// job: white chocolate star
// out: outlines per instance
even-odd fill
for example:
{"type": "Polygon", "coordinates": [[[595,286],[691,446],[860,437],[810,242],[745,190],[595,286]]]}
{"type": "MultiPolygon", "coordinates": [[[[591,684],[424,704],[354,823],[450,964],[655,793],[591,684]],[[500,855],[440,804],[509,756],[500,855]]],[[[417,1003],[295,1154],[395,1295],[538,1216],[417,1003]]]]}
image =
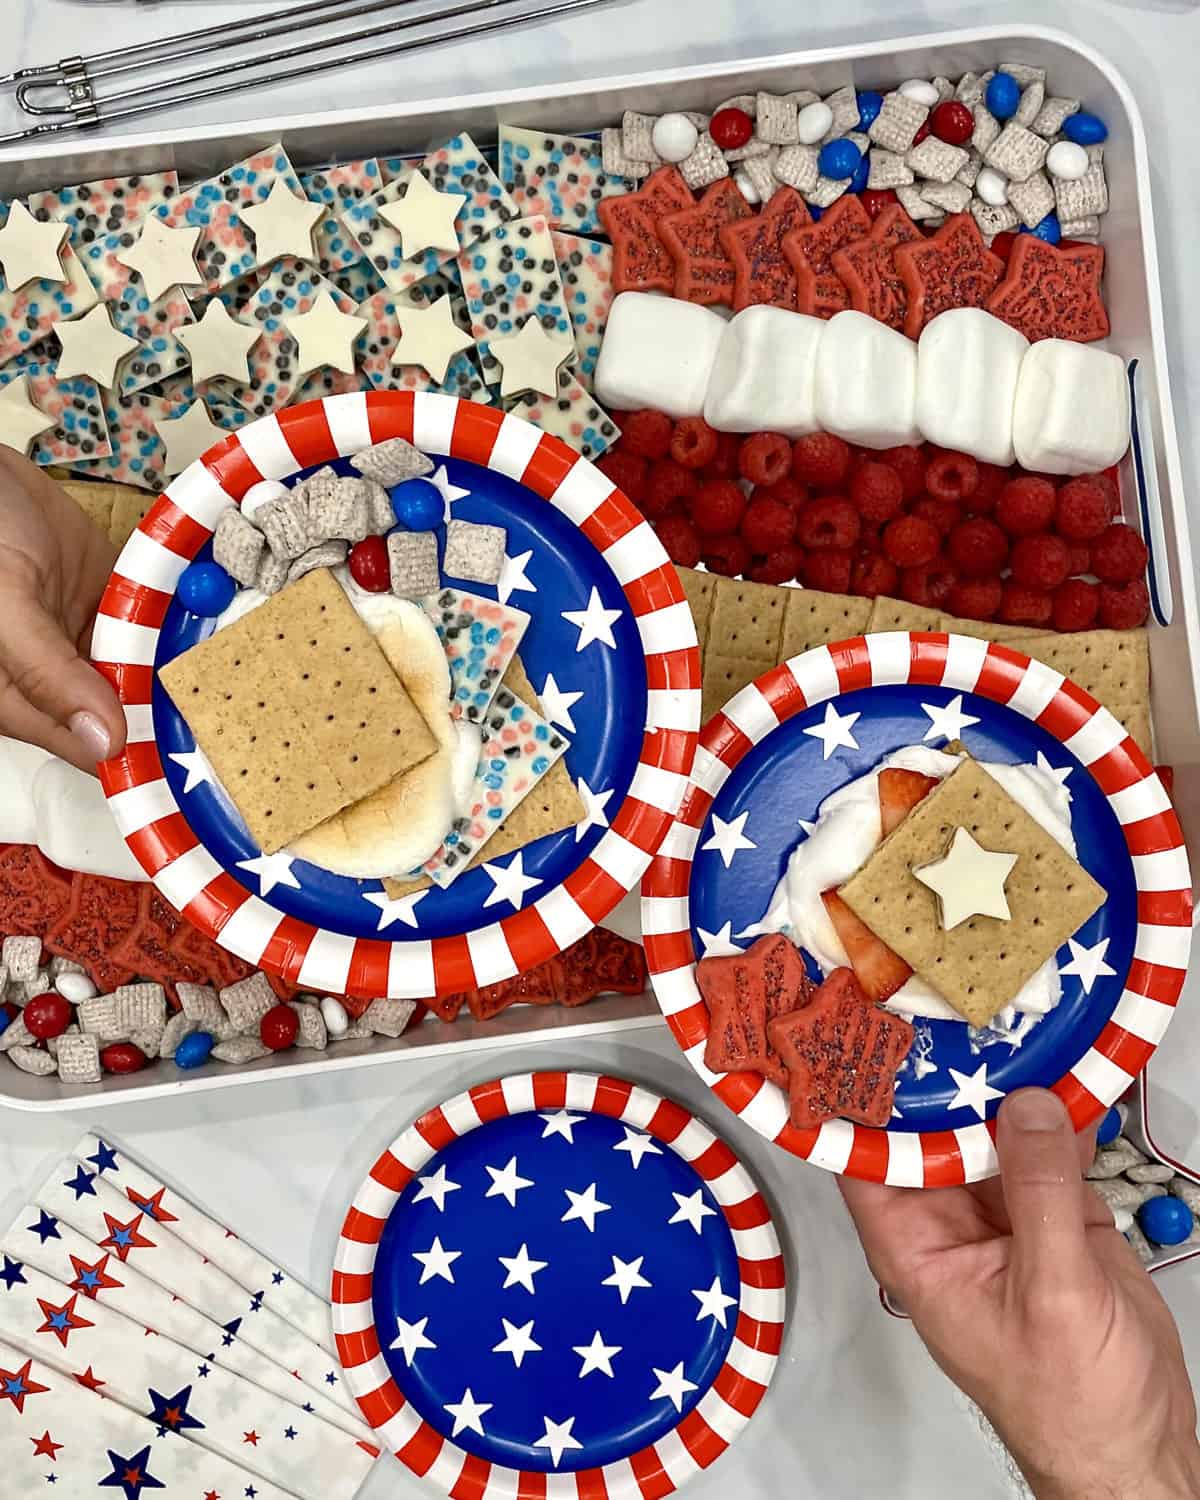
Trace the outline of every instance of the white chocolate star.
{"type": "Polygon", "coordinates": [[[69,232],[69,224],[56,220],[41,222],[32,215],[22,201],[12,202],[6,224],[0,232],[0,265],[3,269],[6,290],[13,293],[37,279],[64,283],[68,278],[61,261],[61,252],[69,232]]]}
{"type": "Polygon", "coordinates": [[[56,373],[59,380],[81,375],[92,379],[102,386],[111,388],[115,385],[117,364],[139,346],[139,341],[121,332],[113,326],[107,305],[100,302],[81,318],[56,322],[52,327],[62,346],[56,373]]]}
{"type": "Polygon", "coordinates": [[[35,404],[30,394],[27,377],[20,375],[8,382],[0,391],[0,442],[13,448],[23,455],[27,453],[34,438],[54,425],[54,420],[35,404]]]}
{"type": "Polygon", "coordinates": [[[298,342],[298,357],[297,377],[327,366],[351,375],[355,372],[354,344],[368,325],[368,319],[341,312],[329,291],[321,291],[307,312],[284,320],[286,328],[298,342]]]}
{"type": "Polygon", "coordinates": [[[432,379],[439,384],[444,381],[450,360],[455,354],[474,345],[474,339],[454,322],[450,295],[444,295],[428,306],[407,308],[396,314],[402,335],[392,359],[393,367],[415,365],[424,368],[432,379]]]}
{"type": "Polygon", "coordinates": [[[210,447],[226,435],[223,430],[213,423],[203,400],[196,400],[177,418],[154,421],[154,425],[167,450],[163,471],[169,476],[176,475],[195,461],[210,447]]]}
{"type": "Polygon", "coordinates": [[[985,850],[966,828],[957,827],[949,851],[944,857],[912,872],[915,878],[934,892],[938,896],[943,930],[950,931],[975,914],[1008,921],[1011,915],[1003,887],[1019,856],[1015,854],[985,850]]]}
{"type": "Polygon", "coordinates": [[[154,301],[174,286],[198,286],[204,282],[196,263],[195,250],[201,232],[198,226],[169,227],[160,216],[152,215],[144,221],[138,240],[129,248],[118,253],[115,259],[140,275],[148,296],[154,301]]]}
{"type": "Polygon", "coordinates": [[[488,348],[502,366],[501,398],[531,391],[553,398],[558,393],[558,370],[574,351],[573,344],[549,335],[536,315],[530,314],[515,334],[489,340],[488,348]]]}
{"type": "Polygon", "coordinates": [[[467,194],[438,192],[418,169],[409,180],[403,198],[380,207],[380,216],[400,234],[402,253],[406,259],[412,259],[427,248],[456,252],[460,247],[455,221],[467,199],[467,194]]]}
{"type": "Polygon", "coordinates": [[[311,260],[314,256],[314,229],[326,211],[324,206],[292,192],[281,179],[277,178],[266,200],[254,206],[240,210],[240,217],[255,235],[256,263],[261,267],[281,257],[290,255],[303,260],[311,260]]]}
{"type": "Polygon", "coordinates": [[[262,327],[243,323],[233,318],[220,298],[212,298],[199,322],[181,325],[173,330],[174,335],[188,352],[194,383],[222,375],[245,383],[250,379],[248,353],[262,335],[262,327]]]}

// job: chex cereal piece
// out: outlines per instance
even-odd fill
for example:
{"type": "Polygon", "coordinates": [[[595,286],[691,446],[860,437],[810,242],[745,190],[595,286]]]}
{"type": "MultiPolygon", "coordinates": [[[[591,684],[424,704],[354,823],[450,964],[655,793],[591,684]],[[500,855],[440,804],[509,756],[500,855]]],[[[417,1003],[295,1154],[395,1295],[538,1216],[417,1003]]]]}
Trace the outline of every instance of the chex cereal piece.
{"type": "Polygon", "coordinates": [[[937,91],[940,103],[955,97],[955,85],[950,79],[939,74],[931,80],[932,84],[937,91]]]}
{"type": "Polygon", "coordinates": [[[958,180],[944,183],[935,182],[922,184],[921,197],[925,203],[941,209],[948,214],[958,214],[969,207],[972,197],[971,189],[958,180]]]}
{"type": "Polygon", "coordinates": [[[136,1032],[164,1026],[166,1018],[166,998],[163,986],[156,983],[138,983],[119,987],[111,997],[115,1003],[115,1023],[120,1027],[122,1036],[133,1036],[136,1032]]]}
{"type": "Polygon", "coordinates": [[[866,627],[867,633],[899,631],[933,631],[939,628],[940,614],[937,609],[916,605],[904,600],[895,599],[880,595],[873,601],[866,627]]]}
{"type": "Polygon", "coordinates": [[[291,584],[319,568],[335,568],[346,562],[349,549],[348,542],[341,540],[329,540],[310,549],[292,562],[288,568],[286,581],[291,584]]]}
{"type": "Polygon", "coordinates": [[[530,615],[511,606],[455,588],[445,588],[423,606],[436,629],[447,656],[451,677],[451,712],[474,723],[482,723],[531,620],[530,615]]]}
{"type": "Polygon", "coordinates": [[[302,1048],[325,1051],[328,1043],[328,1031],[318,1005],[313,1003],[288,1002],[298,1019],[298,1028],[295,1045],[302,1048]]]}
{"type": "Polygon", "coordinates": [[[1046,215],[1054,211],[1056,202],[1055,189],[1044,172],[1039,170],[1023,182],[1011,181],[1008,186],[1008,203],[1018,214],[1022,223],[1031,228],[1037,226],[1046,215]]]}
{"type": "Polygon", "coordinates": [[[780,660],[786,660],[816,646],[862,634],[867,628],[873,602],[869,599],[846,596],[806,588],[787,590],[780,644],[780,660]]]}
{"type": "Polygon", "coordinates": [[[814,188],[804,194],[806,202],[819,209],[827,209],[846,194],[852,179],[833,179],[820,174],[814,188]]]}
{"type": "Polygon", "coordinates": [[[1098,237],[1101,230],[1100,218],[1095,215],[1091,215],[1076,219],[1060,220],[1060,227],[1063,238],[1078,239],[1085,239],[1098,237]]]}
{"type": "Polygon", "coordinates": [[[602,146],[593,140],[503,125],[499,129],[499,175],[516,208],[515,217],[543,216],[551,227],[587,233],[600,228],[595,207],[600,198],[627,193],[628,187],[622,175],[611,180],[604,168],[602,146]]]}
{"type": "MultiPolygon", "coordinates": [[[[50,960],[47,969],[48,976],[52,981],[64,974],[86,974],[85,966],[69,958],[58,955],[53,955],[50,960]]],[[[3,961],[0,957],[0,967],[3,967],[3,961]]]]}
{"type": "Polygon", "coordinates": [[[4,1052],[19,1046],[33,1046],[37,1039],[29,1032],[22,1017],[19,1016],[12,1021],[0,1036],[0,1052],[4,1052]]]}
{"type": "Polygon", "coordinates": [[[623,133],[619,127],[605,127],[601,133],[601,159],[605,176],[623,178],[627,180],[637,181],[649,174],[653,164],[648,160],[639,160],[627,156],[624,149],[623,133]]]}
{"type": "Polygon", "coordinates": [[[622,149],[626,156],[635,161],[646,161],[653,169],[662,163],[652,144],[652,133],[658,117],[627,109],[623,114],[621,127],[622,149]]]}
{"type": "Polygon", "coordinates": [[[1032,235],[1021,235],[1012,249],[1005,277],[986,300],[987,310],[1019,330],[1032,341],[1057,337],[1085,343],[1108,336],[1109,321],[1100,287],[1104,264],[1104,249],[1100,246],[1053,246],[1032,235]]]}
{"type": "MultiPolygon", "coordinates": [[[[884,209],[875,220],[867,236],[833,252],[831,260],[832,269],[847,289],[850,307],[902,331],[907,309],[907,289],[895,268],[893,252],[898,245],[919,241],[923,237],[904,207],[898,204],[884,209]]],[[[931,185],[927,191],[935,191],[938,185],[931,185]]]]}
{"type": "Polygon", "coordinates": [[[584,457],[593,460],[601,456],[620,436],[620,428],[565,365],[557,373],[557,394],[551,398],[538,392],[526,391],[501,401],[504,411],[516,414],[551,435],[557,437],[584,457]]]}
{"type": "Polygon", "coordinates": [[[975,105],[973,109],[975,121],[974,131],[970,140],[970,147],[986,159],[986,154],[1001,133],[1002,127],[1001,122],[989,112],[985,104],[981,102],[975,105]]]}
{"type": "Polygon", "coordinates": [[[690,189],[699,190],[729,175],[729,165],[722,151],[706,131],[700,134],[696,146],[688,157],[679,163],[679,172],[690,189]]]}
{"type": "Polygon", "coordinates": [[[726,177],[708,188],[700,202],[688,208],[666,215],[658,223],[658,233],[676,264],[674,296],[707,305],[715,303],[731,304],[735,275],[733,263],[721,242],[720,231],[727,225],[752,216],[752,210],[736,186],[726,177]]]}
{"type": "Polygon", "coordinates": [[[53,987],[46,971],[40,969],[33,979],[24,981],[6,980],[9,991],[7,998],[22,1008],[29,1000],[53,987]]]}
{"type": "Polygon", "coordinates": [[[795,311],[827,318],[850,306],[849,292],[833,269],[832,256],[834,252],[867,237],[873,225],[858,196],[850,195],[842,199],[815,223],[792,230],[783,240],[783,252],[793,269],[797,285],[795,311]]]}
{"type": "Polygon", "coordinates": [[[742,147],[724,149],[725,160],[732,165],[770,156],[772,152],[778,153],[779,148],[762,139],[757,135],[753,135],[742,147]]]}
{"type": "Polygon", "coordinates": [[[972,146],[968,146],[968,158],[956,176],[956,181],[968,187],[973,189],[983,165],[982,154],[972,146]]]}
{"type": "Polygon", "coordinates": [[[56,1059],[48,1052],[34,1046],[18,1045],[10,1048],[7,1054],[11,1061],[23,1071],[38,1076],[48,1076],[57,1072],[58,1066],[56,1059]]]}
{"type": "Polygon", "coordinates": [[[220,1019],[225,1015],[216,991],[212,986],[185,982],[181,982],[176,987],[183,1015],[195,1020],[203,1026],[206,1022],[220,1019]]]}
{"type": "Polygon", "coordinates": [[[954,97],[971,109],[983,99],[985,85],[979,75],[973,72],[967,72],[960,79],[954,90],[954,97]]]}
{"type": "Polygon", "coordinates": [[[1031,129],[1041,111],[1045,97],[1045,87],[1041,80],[1028,85],[1022,92],[1018,106],[1012,117],[1014,123],[1031,129]]]}
{"type": "Polygon", "coordinates": [[[68,1084],[87,1084],[100,1082],[102,1075],[99,1056],[99,1043],[95,1035],[64,1035],[59,1038],[56,1058],[58,1071],[61,1081],[68,1084]]]}
{"type": "Polygon", "coordinates": [[[921,244],[901,244],[895,251],[895,264],[908,292],[909,302],[904,331],[910,338],[917,338],[926,324],[939,313],[949,308],[983,306],[1004,275],[1005,263],[986,248],[974,219],[964,213],[951,217],[933,237],[921,244]]]}
{"type": "Polygon", "coordinates": [[[1020,217],[1017,212],[1010,204],[996,205],[987,204],[982,198],[974,197],[971,202],[970,211],[982,235],[988,243],[996,234],[1016,229],[1020,223],[1020,217]]]}
{"type": "MultiPolygon", "coordinates": [[[[914,138],[929,115],[929,108],[898,92],[885,95],[881,109],[868,128],[868,135],[873,143],[902,155],[906,154],[912,146],[914,138]]],[[[855,114],[857,119],[857,103],[855,103],[855,114]]]]}
{"type": "MultiPolygon", "coordinates": [[[[780,183],[787,180],[775,170],[779,161],[786,152],[781,151],[776,155],[766,157],[749,159],[743,164],[741,169],[759,202],[768,202],[780,183]]],[[[785,150],[811,150],[812,148],[796,147],[785,150]]],[[[794,181],[788,185],[797,186],[794,181]]]]}
{"type": "Polygon", "coordinates": [[[259,971],[246,979],[221,990],[219,996],[220,1002],[229,1018],[240,1033],[256,1032],[262,1018],[277,1002],[277,998],[266,976],[259,971]]]}
{"type": "Polygon", "coordinates": [[[799,139],[797,127],[798,108],[795,101],[787,96],[779,96],[759,91],[756,97],[756,132],[759,138],[767,143],[785,146],[797,143],[799,139]]]}
{"type": "Polygon", "coordinates": [[[968,160],[968,153],[960,147],[950,144],[931,135],[910,149],[905,158],[906,165],[918,176],[943,184],[952,180],[968,160]]]}
{"type": "Polygon", "coordinates": [[[571,320],[577,356],[576,375],[586,389],[591,390],[593,376],[613,295],[612,278],[613,248],[602,241],[575,236],[554,231],[552,239],[558,263],[564,297],[571,320]]]}
{"type": "Polygon", "coordinates": [[[1070,221],[1103,214],[1108,211],[1109,197],[1104,167],[1099,163],[1092,163],[1080,178],[1073,180],[1055,178],[1054,188],[1057,210],[1060,220],[1070,221]]]}
{"type": "Polygon", "coordinates": [[[0,950],[0,959],[10,980],[21,982],[34,979],[38,973],[42,948],[41,938],[33,936],[12,936],[4,938],[0,950]]]}
{"type": "Polygon", "coordinates": [[[898,201],[913,222],[922,222],[941,218],[941,210],[925,198],[921,189],[914,185],[906,187],[900,187],[895,190],[898,201]]]}
{"type": "Polygon", "coordinates": [[[1048,139],[1058,135],[1066,119],[1080,110],[1081,102],[1077,99],[1061,97],[1052,97],[1046,99],[1030,127],[1035,133],[1048,139]]]}
{"type": "Polygon", "coordinates": [[[657,169],[636,193],[600,201],[597,212],[613,246],[612,286],[615,292],[630,290],[651,290],[674,291],[675,263],[657,233],[657,222],[668,213],[688,208],[694,202],[692,193],[674,165],[657,169]]]}
{"type": "Polygon", "coordinates": [[[735,311],[760,302],[797,311],[797,282],[795,270],[784,248],[784,242],[791,233],[811,224],[812,220],[801,194],[785,185],[777,191],[757,216],[725,227],[720,232],[721,243],[733,260],[735,268],[733,304],[735,311]]]}
{"type": "Polygon", "coordinates": [[[253,585],[257,578],[266,541],[262,531],[246,519],[237,507],[229,507],[220,516],[213,535],[213,559],[240,584],[248,587],[253,585]]]}
{"type": "Polygon", "coordinates": [[[157,1056],[161,1043],[164,1027],[160,1026],[143,1029],[130,1034],[129,1041],[148,1058],[153,1058],[157,1056]]]}
{"type": "Polygon", "coordinates": [[[374,1036],[372,1029],[361,1020],[354,1020],[345,1031],[338,1035],[330,1035],[329,1040],[336,1042],[365,1039],[374,1036]]]}
{"type": "Polygon", "coordinates": [[[1004,61],[999,64],[997,71],[1005,73],[1014,79],[1023,89],[1037,83],[1044,83],[1046,76],[1046,68],[1021,62],[1004,61]]]}
{"type": "Polygon", "coordinates": [[[232,1064],[244,1064],[270,1055],[271,1051],[257,1036],[239,1035],[219,1042],[213,1047],[211,1055],[218,1060],[232,1064]]]}
{"type": "Polygon", "coordinates": [[[869,163],[868,189],[873,190],[890,190],[913,183],[915,175],[904,156],[881,147],[876,147],[870,152],[869,163]]]}
{"type": "Polygon", "coordinates": [[[366,478],[386,487],[394,486],[409,478],[426,476],[434,471],[433,461],[405,439],[396,437],[374,445],[353,455],[350,461],[351,467],[366,478]]]}
{"type": "Polygon", "coordinates": [[[254,584],[259,591],[269,596],[277,594],[288,581],[289,570],[291,565],[289,559],[279,557],[268,547],[264,549],[254,584]]]}
{"type": "Polygon", "coordinates": [[[187,1037],[202,1029],[200,1022],[180,1012],[170,1017],[162,1031],[158,1052],[160,1058],[173,1058],[180,1043],[187,1037]]]}
{"type": "Polygon", "coordinates": [[[97,996],[79,1003],[77,1007],[77,1018],[83,1032],[94,1035],[105,1041],[124,1040],[128,1034],[119,1017],[117,1000],[114,994],[97,996]]]}
{"type": "Polygon", "coordinates": [[[774,177],[802,194],[807,195],[815,190],[821,175],[818,168],[819,148],[813,145],[796,144],[780,151],[770,169],[774,177]]]}
{"type": "Polygon", "coordinates": [[[503,566],[507,536],[505,528],[453,519],[448,523],[442,570],[449,576],[466,582],[492,584],[498,582],[503,566]]]}
{"type": "Polygon", "coordinates": [[[705,1066],[714,1072],[756,1071],[781,1087],[787,1087],[787,1075],[781,1060],[767,1039],[767,1023],[802,1007],[815,988],[808,978],[799,951],[785,936],[773,935],[760,937],[744,954],[702,959],[696,969],[697,985],[711,1016],[704,1056],[705,1066]]]}
{"type": "Polygon", "coordinates": [[[985,163],[999,171],[1013,182],[1024,182],[1043,165],[1049,148],[1048,142],[1025,127],[1010,120],[991,144],[982,150],[985,163]]]}
{"type": "Polygon", "coordinates": [[[376,998],[368,1007],[360,1019],[364,1025],[370,1027],[372,1033],[394,1038],[400,1036],[407,1026],[415,1008],[414,1001],[385,998],[376,998]]]}
{"type": "Polygon", "coordinates": [[[255,512],[255,525],[262,531],[273,553],[291,560],[308,550],[312,540],[309,532],[307,507],[304,497],[293,492],[285,499],[270,501],[255,512]]]}
{"type": "Polygon", "coordinates": [[[833,117],[831,125],[822,140],[822,144],[841,137],[858,126],[860,115],[857,93],[853,85],[847,83],[825,97],[823,101],[831,110],[833,117]]]}
{"type": "Polygon", "coordinates": [[[392,592],[401,598],[417,600],[436,592],[440,583],[436,535],[432,532],[407,532],[396,530],[389,535],[387,541],[392,592]]]}
{"type": "Polygon", "coordinates": [[[270,853],[428,758],[436,744],[420,713],[330,572],[319,570],[290,585],[251,613],[159,668],[159,675],[264,852],[270,853]]]}

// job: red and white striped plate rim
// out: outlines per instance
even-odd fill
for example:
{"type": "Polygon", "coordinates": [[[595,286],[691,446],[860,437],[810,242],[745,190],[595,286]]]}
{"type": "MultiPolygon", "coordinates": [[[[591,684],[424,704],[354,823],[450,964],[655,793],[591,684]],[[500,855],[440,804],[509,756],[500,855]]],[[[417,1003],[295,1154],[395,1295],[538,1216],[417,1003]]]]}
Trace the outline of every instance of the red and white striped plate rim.
{"type": "Polygon", "coordinates": [[[243,959],[304,988],[367,997],[413,998],[457,992],[512,978],[545,961],[591,931],[640,880],[680,805],[695,749],[700,710],[700,666],[694,623],[675,570],[650,526],[612,481],[563,442],[511,414],[437,393],[361,392],[325,397],[252,422],[213,447],[169,484],[123,549],[100,605],[93,635],[92,661],[112,683],[125,710],[129,742],[122,753],[100,766],[100,778],[119,828],[135,857],[169,902],[202,931],[243,959]],[[346,935],[298,919],[251,892],[210,854],[193,832],[166,779],[155,739],[151,701],[158,636],[181,573],[211,536],[219,516],[261,480],[283,478],[397,436],[428,453],[467,460],[515,479],[571,520],[598,550],[621,585],[639,630],[647,674],[648,704],[638,764],[627,795],[598,844],[566,879],[521,910],[463,935],[390,941],[346,935]]]}
{"type": "Polygon", "coordinates": [[[1120,999],[1099,1037],[1052,1088],[1065,1101],[1077,1131],[1089,1124],[1121,1096],[1145,1065],[1167,1028],[1182,987],[1190,948],[1192,899],[1188,858],[1178,821],[1159,776],[1113,714],[1061,673],[1004,645],[946,633],[887,632],[861,636],[809,650],[776,667],[733,696],[705,726],[679,816],[643,881],[642,920],[648,965],[659,1004],[676,1039],[694,1068],[726,1105],[775,1144],[827,1170],[898,1186],[935,1187],[975,1181],[996,1173],[995,1120],[958,1129],[926,1132],[892,1131],[836,1119],[803,1131],[790,1125],[785,1093],[753,1071],[715,1075],[703,1063],[710,1018],[695,981],[696,956],[690,930],[689,889],[693,856],[710,807],[734,767],[760,740],[805,708],[872,686],[907,683],[975,693],[1007,706],[1052,733],[1097,781],[1123,830],[1136,881],[1138,910],[1134,954],[1120,999]]]}
{"type": "Polygon", "coordinates": [[[346,1381],[368,1423],[402,1463],[456,1500],[650,1500],[671,1493],[720,1456],[746,1425],[767,1391],[782,1343],[786,1306],[784,1261],[768,1205],[732,1149],[686,1108],[623,1078],[585,1073],[541,1071],[492,1080],[459,1094],[420,1117],[379,1157],[346,1214],[336,1253],[331,1293],[333,1330],[346,1381]],[[652,1135],[699,1173],[725,1217],[739,1260],[739,1304],[734,1336],[725,1361],[703,1398],[666,1435],[625,1459],[590,1469],[559,1473],[514,1470],[471,1455],[431,1427],[404,1398],[388,1370],[373,1318],[372,1281],[378,1246],[391,1211],[411,1179],[452,1141],[500,1116],[558,1109],[597,1112],[652,1135]]]}

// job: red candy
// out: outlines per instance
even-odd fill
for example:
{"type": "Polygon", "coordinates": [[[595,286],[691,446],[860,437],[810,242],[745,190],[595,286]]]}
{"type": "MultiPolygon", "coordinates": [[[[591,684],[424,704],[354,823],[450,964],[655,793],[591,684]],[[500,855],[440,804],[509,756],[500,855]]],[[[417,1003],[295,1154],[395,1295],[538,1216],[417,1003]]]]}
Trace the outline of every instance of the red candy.
{"type": "Polygon", "coordinates": [[[742,444],[739,456],[739,467],[742,477],[756,485],[771,485],[786,476],[790,471],[792,451],[790,442],[780,434],[769,432],[759,432],[745,439],[742,444]]]}
{"type": "Polygon", "coordinates": [[[1148,559],[1148,551],[1141,537],[1129,526],[1123,523],[1110,524],[1096,539],[1091,546],[1091,571],[1104,583],[1126,583],[1138,578],[1144,573],[1148,559]]]}
{"type": "Polygon", "coordinates": [[[112,1043],[99,1052],[99,1061],[104,1070],[113,1074],[130,1074],[140,1071],[148,1065],[148,1058],[138,1047],[129,1042],[112,1043]]]}
{"type": "Polygon", "coordinates": [[[1103,583],[1099,585],[1099,622],[1102,627],[1116,630],[1131,629],[1144,624],[1149,612],[1150,601],[1148,588],[1143,579],[1138,578],[1122,584],[1103,583]]]}
{"type": "Polygon", "coordinates": [[[894,190],[874,190],[866,189],[859,194],[860,201],[872,220],[876,219],[885,209],[898,203],[898,199],[894,190]]]}
{"type": "Polygon", "coordinates": [[[793,473],[797,479],[816,488],[830,489],[842,484],[850,467],[851,454],[849,446],[840,438],[827,433],[816,433],[799,439],[793,444],[792,455],[793,473]]]}
{"type": "Polygon", "coordinates": [[[925,488],[930,496],[938,500],[965,501],[977,490],[979,480],[978,466],[974,458],[964,454],[953,452],[940,452],[927,464],[925,472],[925,488]]]}
{"type": "Polygon", "coordinates": [[[356,583],[366,591],[374,593],[387,592],[390,588],[390,568],[386,540],[380,536],[370,536],[356,543],[350,551],[348,562],[350,573],[356,583]]]}
{"type": "Polygon", "coordinates": [[[941,541],[941,534],[933,523],[922,517],[911,515],[897,518],[888,524],[883,533],[883,548],[886,555],[899,567],[905,569],[921,568],[932,562],[939,552],[941,541]]]}
{"type": "Polygon", "coordinates": [[[657,523],[656,530],[659,539],[672,562],[679,566],[694,568],[700,560],[701,554],[700,540],[692,524],[683,516],[666,516],[657,523]]]}
{"type": "Polygon", "coordinates": [[[1117,507],[1117,495],[1111,483],[1104,475],[1085,475],[1069,480],[1057,493],[1055,528],[1061,536],[1073,541],[1090,541],[1101,533],[1113,518],[1117,507]]]}
{"type": "Polygon", "coordinates": [[[796,516],[792,509],[782,501],[757,495],[749,503],[741,521],[740,532],[752,552],[757,555],[771,554],[792,543],[795,534],[796,516]]]}
{"type": "Polygon", "coordinates": [[[730,534],[705,540],[702,558],[709,571],[728,577],[734,577],[745,574],[752,558],[749,549],[740,536],[730,534]]]}
{"type": "Polygon", "coordinates": [[[948,548],[951,558],[963,574],[972,577],[984,577],[997,574],[1007,561],[1009,543],[1004,531],[994,522],[986,518],[974,518],[962,522],[950,533],[948,548]]]}
{"type": "Polygon", "coordinates": [[[55,992],[44,992],[31,998],[25,1007],[23,1014],[26,1027],[35,1038],[45,1040],[60,1036],[71,1022],[71,1007],[67,1000],[55,992]]]}
{"type": "Polygon", "coordinates": [[[713,480],[702,484],[696,493],[691,505],[691,518],[698,532],[705,536],[719,537],[737,531],[747,504],[746,497],[737,484],[730,480],[713,480]]]}
{"type": "Polygon", "coordinates": [[[714,142],[722,151],[740,148],[751,139],[753,132],[753,123],[747,112],[735,107],[727,107],[715,112],[709,123],[709,132],[714,142]]]}
{"type": "Polygon", "coordinates": [[[973,136],[975,125],[973,113],[965,104],[957,100],[946,100],[935,106],[928,119],[932,133],[939,139],[953,145],[962,145],[973,136]]]}
{"type": "Polygon", "coordinates": [[[667,415],[661,412],[648,409],[642,409],[628,414],[623,420],[621,445],[624,451],[649,459],[665,458],[669,450],[673,433],[673,423],[667,415]]]}
{"type": "Polygon", "coordinates": [[[904,499],[904,486],[901,474],[888,464],[865,460],[854,472],[850,486],[850,497],[865,522],[878,525],[890,520],[899,513],[904,499]]]}
{"type": "Polygon", "coordinates": [[[285,1050],[293,1045],[298,1034],[299,1022],[297,1014],[289,1005],[282,1003],[272,1007],[264,1014],[260,1023],[260,1036],[263,1044],[273,1051],[285,1050]]]}
{"type": "Polygon", "coordinates": [[[1063,583],[1054,593],[1052,609],[1052,623],[1054,629],[1063,632],[1085,631],[1091,628],[1095,623],[1100,603],[1099,586],[1082,579],[1072,578],[1063,583]]]}
{"type": "Polygon", "coordinates": [[[664,458],[654,462],[650,466],[640,503],[643,513],[651,520],[664,516],[680,502],[690,499],[697,491],[696,473],[673,460],[664,458]]]}
{"type": "Polygon", "coordinates": [[[859,514],[849,500],[843,496],[821,496],[811,501],[800,510],[797,523],[797,538],[804,547],[814,549],[849,549],[858,541],[861,527],[859,514]]]}
{"type": "Polygon", "coordinates": [[[701,417],[681,419],[675,426],[670,445],[670,456],[673,461],[687,469],[701,469],[716,457],[718,449],[718,435],[701,417]]]}
{"type": "Polygon", "coordinates": [[[1056,496],[1053,484],[1045,479],[1033,476],[1026,476],[1010,481],[1003,487],[996,508],[996,519],[1008,534],[1015,537],[1035,534],[1048,529],[1054,520],[1056,505],[1056,496]]]}
{"type": "Polygon", "coordinates": [[[1039,590],[1053,591],[1070,576],[1070,547],[1062,538],[1048,534],[1020,538],[1014,545],[1010,561],[1012,578],[1015,583],[1039,590]]]}

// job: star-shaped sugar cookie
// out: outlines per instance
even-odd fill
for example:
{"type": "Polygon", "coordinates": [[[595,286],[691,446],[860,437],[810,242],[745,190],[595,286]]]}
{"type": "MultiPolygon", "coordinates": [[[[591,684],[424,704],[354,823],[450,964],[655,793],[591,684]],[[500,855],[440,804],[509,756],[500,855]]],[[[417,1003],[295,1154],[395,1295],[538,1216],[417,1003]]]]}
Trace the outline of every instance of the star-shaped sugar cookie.
{"type": "Polygon", "coordinates": [[[1086,342],[1105,337],[1109,331],[1109,321],[1100,287],[1105,257],[1103,247],[1096,245],[1053,246],[1034,235],[1018,235],[1003,279],[987,299],[986,309],[1025,335],[1031,342],[1050,337],[1086,342]]]}
{"type": "Polygon", "coordinates": [[[403,197],[380,208],[380,216],[400,234],[402,253],[406,259],[412,259],[426,249],[431,248],[446,251],[458,251],[460,243],[455,221],[467,199],[467,194],[438,192],[419,169],[410,178],[403,197]]]}
{"type": "MultiPolygon", "coordinates": [[[[1004,274],[1006,263],[988,249],[973,217],[968,213],[952,215],[930,239],[898,245],[894,253],[894,263],[906,290],[908,301],[903,330],[908,337],[917,339],[924,327],[937,315],[952,308],[985,306],[1004,274]]],[[[1018,243],[1030,237],[1018,235],[1018,243]]]]}

